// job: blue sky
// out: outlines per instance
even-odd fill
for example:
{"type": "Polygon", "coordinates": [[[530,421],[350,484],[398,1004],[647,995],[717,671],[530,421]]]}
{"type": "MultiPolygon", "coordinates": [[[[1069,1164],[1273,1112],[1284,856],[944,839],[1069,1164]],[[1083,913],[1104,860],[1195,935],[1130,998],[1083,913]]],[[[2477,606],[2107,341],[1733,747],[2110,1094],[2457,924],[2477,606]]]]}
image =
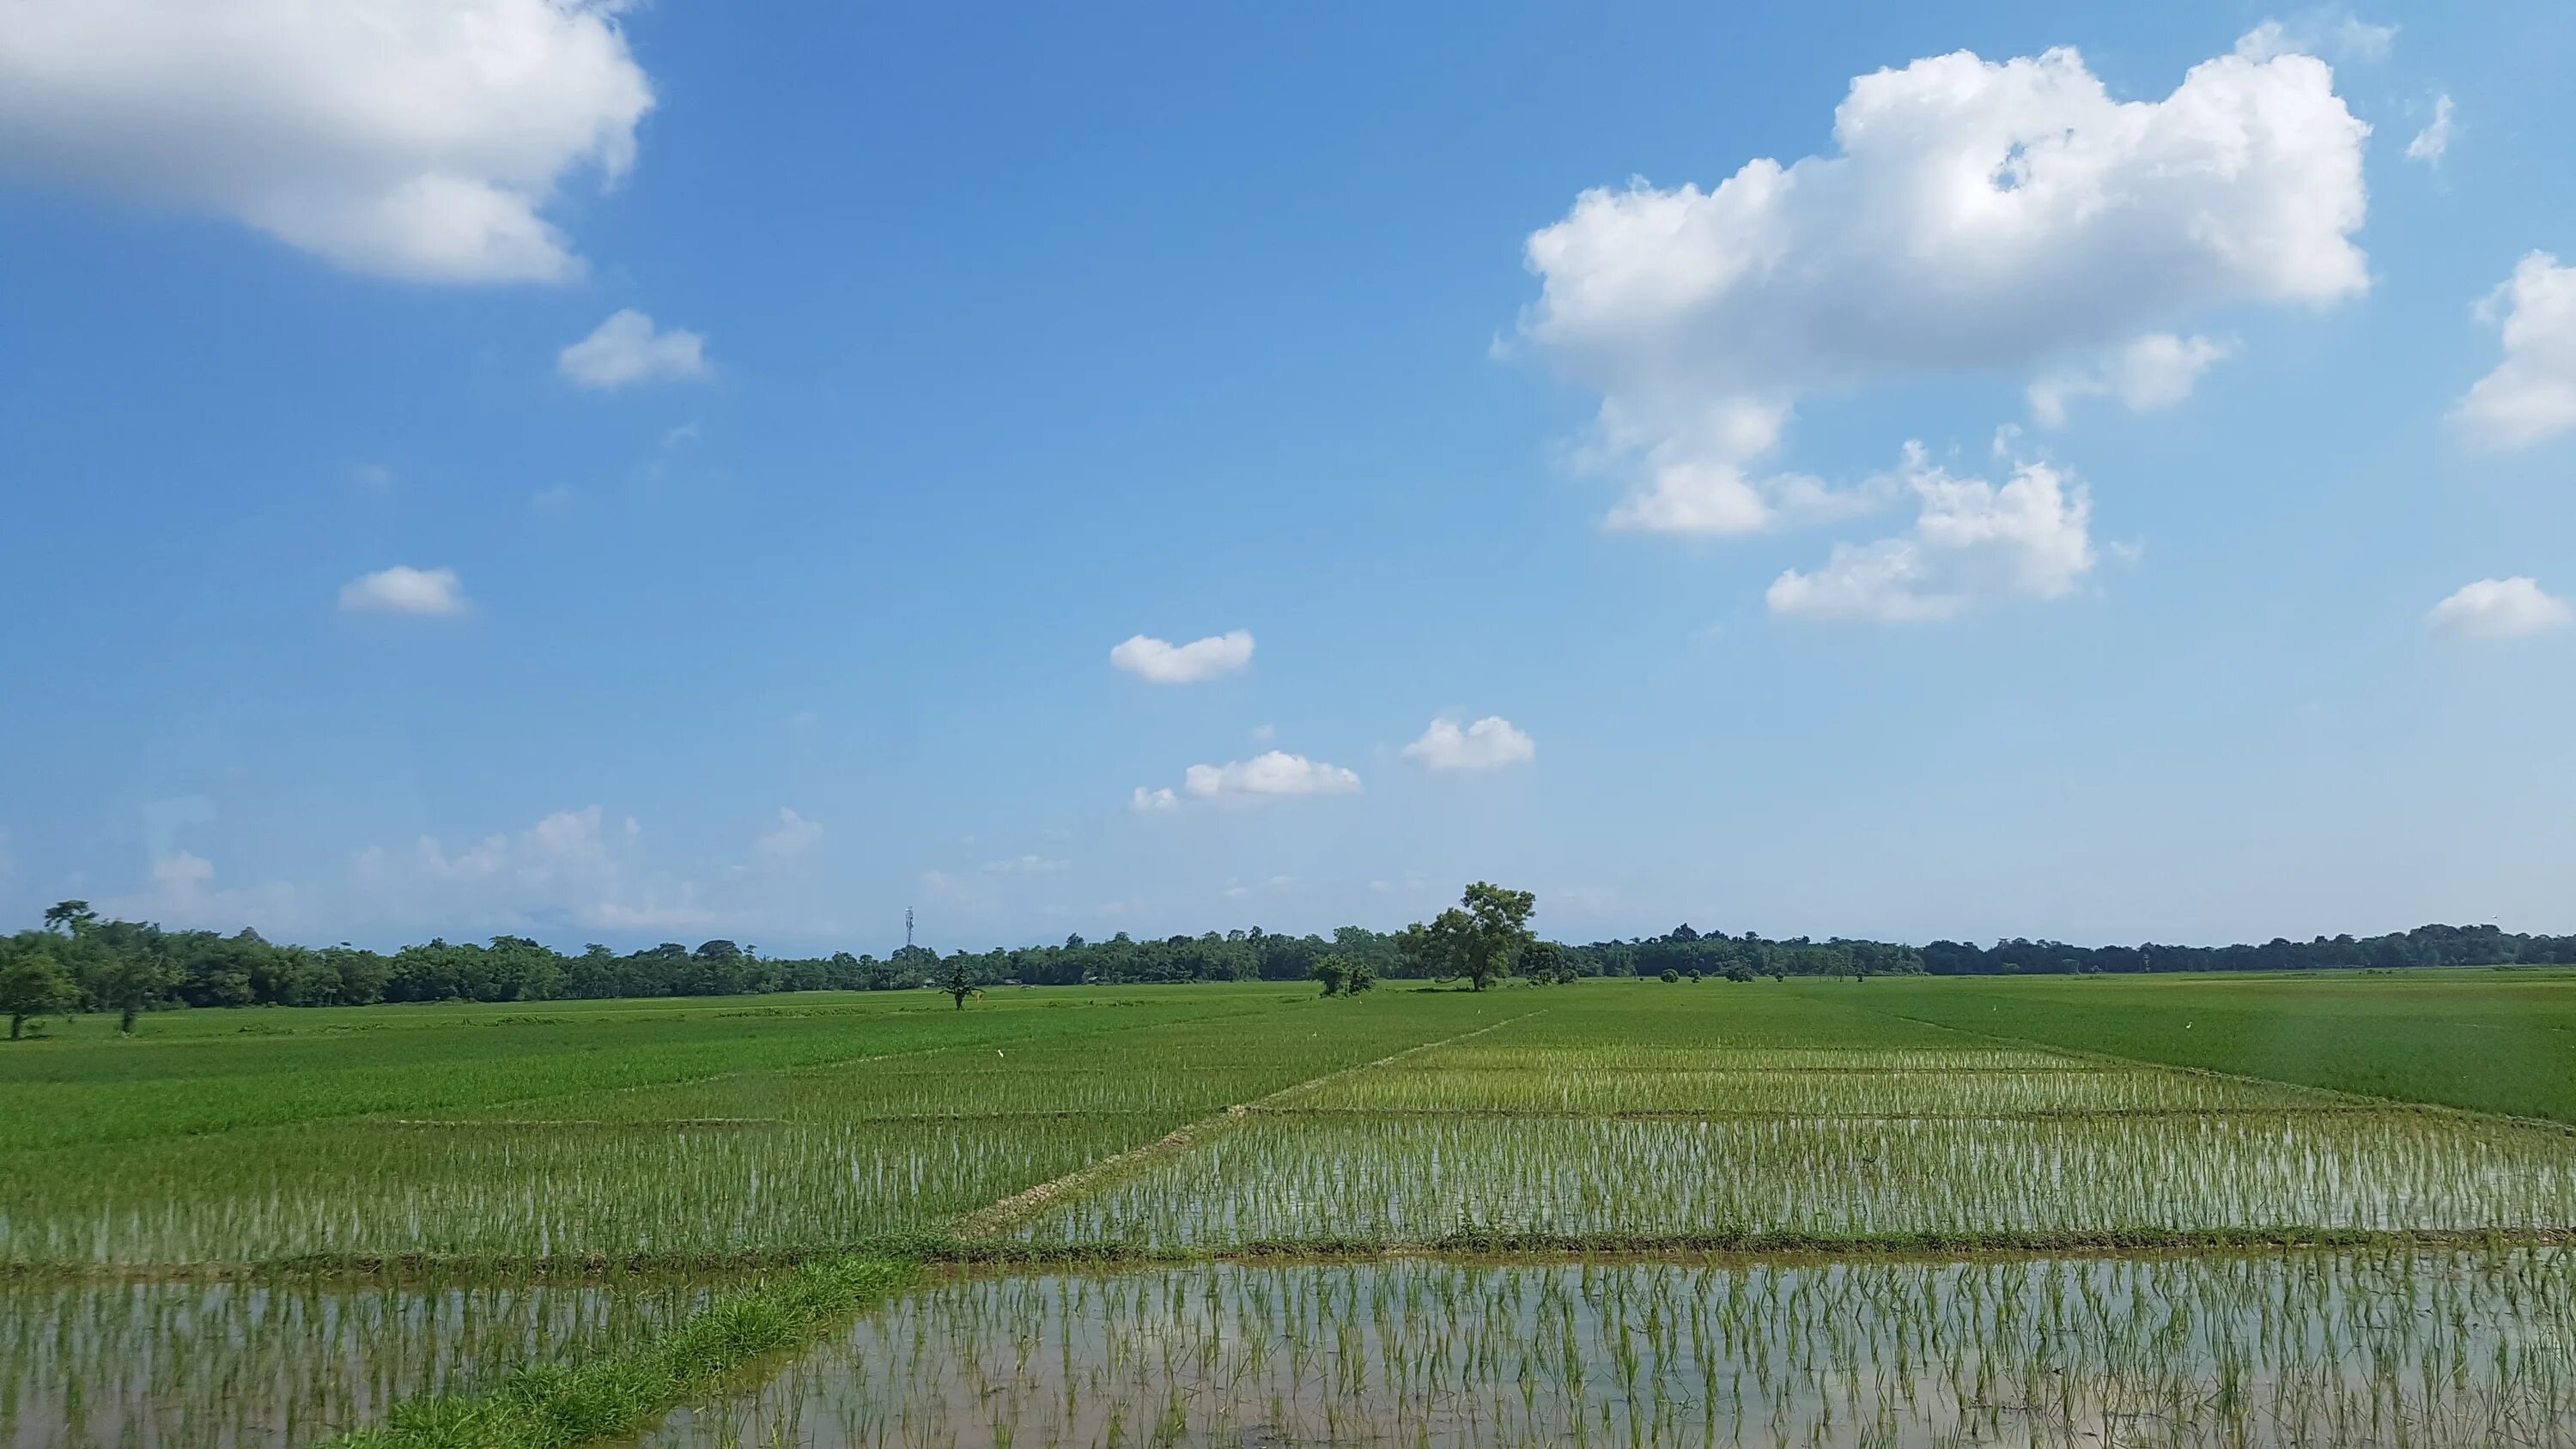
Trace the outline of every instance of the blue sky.
{"type": "Polygon", "coordinates": [[[0,666],[0,915],[23,922],[63,895],[176,923],[375,944],[521,930],[565,946],[728,936],[774,950],[888,947],[909,904],[937,945],[1415,920],[1479,876],[1537,889],[1545,930],[1583,940],[1693,925],[1764,933],[2204,941],[2470,921],[2567,931],[2576,861],[2576,269],[2576,93],[2563,83],[2576,15],[2550,4],[2317,11],[2241,6],[1400,6],[998,8],[287,0],[207,6],[0,0],[0,666]]]}

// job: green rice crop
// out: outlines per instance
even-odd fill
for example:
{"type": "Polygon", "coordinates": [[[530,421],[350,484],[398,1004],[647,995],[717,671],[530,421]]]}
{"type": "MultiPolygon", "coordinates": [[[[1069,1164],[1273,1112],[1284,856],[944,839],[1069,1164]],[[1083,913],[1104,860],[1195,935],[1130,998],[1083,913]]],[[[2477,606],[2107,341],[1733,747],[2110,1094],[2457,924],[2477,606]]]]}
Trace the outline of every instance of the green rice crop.
{"type": "Polygon", "coordinates": [[[703,1308],[711,1289],[676,1279],[564,1285],[474,1281],[393,1285],[305,1280],[258,1282],[84,1280],[0,1282],[0,1444],[60,1446],[234,1446],[306,1444],[417,1394],[477,1392],[524,1366],[584,1359],[650,1341],[703,1308]]]}
{"type": "Polygon", "coordinates": [[[1822,986],[1786,986],[1782,996],[1822,996],[1839,1012],[1854,998],[1912,1026],[1933,1024],[2132,1058],[2314,1085],[2344,1092],[2576,1123],[2576,979],[2563,972],[2410,970],[2402,973],[2277,976],[2145,976],[1885,980],[1837,993],[1822,986]]]}
{"type": "MultiPolygon", "coordinates": [[[[1007,994],[966,1013],[917,993],[876,993],[799,1012],[777,1010],[527,1013],[421,1027],[402,1016],[380,1031],[353,1026],[328,1034],[151,1037],[133,1042],[50,1041],[12,1044],[0,1063],[0,1150],[141,1140],[381,1113],[422,1116],[548,1096],[676,1082],[725,1074],[901,1055],[963,1045],[1057,1040],[1132,1027],[1273,1011],[1308,998],[1212,987],[1208,992],[1007,994]]],[[[205,1012],[206,1017],[275,1016],[274,1012],[205,1012]]]]}
{"type": "Polygon", "coordinates": [[[1973,1239],[2219,1229],[2532,1230],[2576,1227],[2576,1144],[2561,1134],[2410,1112],[1995,1119],[1758,1118],[1693,1121],[1559,1118],[1274,1116],[1213,1136],[1139,1173],[1056,1205],[1022,1229],[1031,1242],[1111,1242],[1151,1251],[1304,1241],[1423,1243],[1458,1234],[1559,1236],[1593,1241],[1701,1235],[1848,1237],[1937,1234],[1973,1239]]]}
{"type": "Polygon", "coordinates": [[[1329,1016],[1302,1004],[1251,1024],[1191,1020],[1136,1027],[1113,1015],[1064,1013],[1050,1036],[1023,1035],[830,1067],[735,1072],[704,1081],[541,1097],[418,1117],[361,1117],[129,1144],[110,1154],[89,1146],[5,1154],[10,1175],[0,1181],[0,1263],[157,1265],[429,1256],[520,1264],[553,1259],[680,1262],[815,1256],[942,1228],[960,1216],[1242,1102],[1502,1017],[1499,1007],[1413,997],[1329,1016]]]}
{"type": "Polygon", "coordinates": [[[2419,1449],[2561,1442],[2576,1417],[2576,1267],[2563,1249],[2480,1253],[2297,1253],[2253,1257],[1757,1265],[1656,1262],[1506,1265],[1409,1260],[1280,1268],[1214,1265],[1132,1274],[966,1279],[928,1288],[868,1318],[755,1390],[674,1414],[641,1441],[655,1449],[777,1443],[812,1446],[1204,1444],[1558,1445],[1563,1444],[2209,1446],[2409,1445],[2419,1449]]]}
{"type": "Polygon", "coordinates": [[[871,1247],[947,1257],[1346,1253],[1381,1245],[1866,1248],[1845,1264],[1382,1264],[964,1280],[934,1289],[761,1391],[667,1425],[655,1442],[1511,1442],[2456,1444],[2545,1441],[2568,1418],[2568,1256],[2547,1246],[2576,1229],[2576,1133],[2339,1094],[2510,1106],[2548,1054],[2576,1081],[2558,997],[2337,985],[2280,1051],[2246,1054],[2256,1021],[2296,1002],[2256,983],[1874,983],[1620,983],[1472,994],[1392,988],[1352,1002],[1267,985],[999,993],[961,1012],[913,993],[732,1002],[168,1014],[130,1043],[77,1034],[0,1055],[0,1443],[287,1444],[409,1404],[388,1444],[522,1446],[625,1423],[754,1351],[792,1344],[856,1299],[834,1275],[871,1247]],[[2369,1251],[2139,1260],[1900,1263],[1894,1249],[2299,1240],[2384,1235],[2369,1251]],[[708,1288],[633,1270],[808,1263],[810,1268],[708,1288]],[[2497,1233],[2527,1245],[2464,1254],[2400,1249],[2402,1235],[2497,1233]],[[2444,1056],[2403,1045],[2401,1000],[2422,1004],[2444,1056]],[[373,1281],[305,1277],[319,1267],[383,1272],[373,1281]],[[2317,1067],[2340,1048],[2378,1065],[2317,1067]]]}
{"type": "Polygon", "coordinates": [[[1525,1067],[1434,1068],[1364,1073],[1282,1100],[1279,1111],[1340,1112],[1551,1114],[1586,1117],[1650,1114],[1889,1117],[2221,1112],[2263,1109],[2352,1110],[2354,1103],[2312,1090],[2157,1070],[2059,1070],[1987,1067],[1913,1067],[1874,1071],[1851,1069],[1662,1070],[1584,1065],[1556,1068],[1537,1062],[1525,1067]]]}
{"type": "Polygon", "coordinates": [[[179,1141],[140,1159],[27,1153],[9,1190],[8,1251],[23,1262],[157,1265],[431,1255],[521,1263],[562,1258],[689,1262],[755,1254],[781,1257],[836,1252],[879,1237],[936,1228],[961,1213],[1124,1148],[1144,1129],[1127,1117],[1087,1117],[1032,1123],[498,1123],[428,1128],[373,1123],[320,1125],[179,1141]]]}

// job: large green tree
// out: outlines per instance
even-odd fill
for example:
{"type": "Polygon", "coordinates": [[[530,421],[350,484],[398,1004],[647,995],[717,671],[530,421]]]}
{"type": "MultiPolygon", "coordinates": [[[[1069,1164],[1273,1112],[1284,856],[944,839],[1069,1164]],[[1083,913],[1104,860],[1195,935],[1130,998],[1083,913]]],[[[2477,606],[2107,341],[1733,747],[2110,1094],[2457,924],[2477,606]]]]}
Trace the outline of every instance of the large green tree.
{"type": "Polygon", "coordinates": [[[140,1011],[163,1002],[178,982],[181,974],[172,966],[159,940],[153,939],[133,943],[107,942],[91,956],[85,976],[86,989],[101,1005],[119,1013],[119,1034],[132,1035],[140,1011]]]}
{"type": "Polygon", "coordinates": [[[0,959],[0,1012],[9,1016],[9,1040],[19,1040],[26,1020],[68,1012],[79,1003],[79,990],[69,973],[46,951],[39,949],[8,949],[6,942],[0,945],[8,953],[0,959]]]}
{"type": "Polygon", "coordinates": [[[1536,940],[1527,923],[1535,907],[1535,894],[1477,881],[1465,888],[1460,906],[1447,909],[1428,923],[1416,923],[1406,930],[1399,946],[1409,962],[1434,979],[1465,977],[1478,992],[1512,973],[1516,960],[1536,940]]]}

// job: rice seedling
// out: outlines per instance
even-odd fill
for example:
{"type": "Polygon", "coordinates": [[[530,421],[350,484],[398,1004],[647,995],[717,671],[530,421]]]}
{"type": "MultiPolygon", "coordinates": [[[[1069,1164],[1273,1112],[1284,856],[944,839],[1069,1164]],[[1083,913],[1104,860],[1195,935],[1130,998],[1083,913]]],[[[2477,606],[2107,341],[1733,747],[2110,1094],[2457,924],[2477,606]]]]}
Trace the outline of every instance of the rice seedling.
{"type": "Polygon", "coordinates": [[[1270,1116],[1208,1139],[1138,1175],[1057,1205],[1022,1230],[1034,1242],[1109,1242],[1146,1251],[1309,1242],[1429,1243],[1457,1237],[1549,1237],[1597,1242],[1728,1237],[1877,1238],[1933,1234],[1954,1240],[2111,1237],[2130,1230],[2561,1230],[2576,1224],[2576,1144],[2559,1134],[2407,1112],[2301,1114],[2103,1115],[2044,1118],[1814,1118],[1646,1119],[1270,1116]]]}
{"type": "Polygon", "coordinates": [[[238,1446],[306,1444],[383,1415],[391,1404],[417,1395],[476,1392],[528,1365],[584,1360],[650,1342],[702,1309],[713,1291],[708,1284],[669,1279],[567,1285],[483,1280],[394,1284],[296,1279],[248,1282],[85,1280],[0,1282],[0,1445],[238,1446]]]}
{"type": "MultiPolygon", "coordinates": [[[[2351,1093],[2576,1124],[2576,990],[2564,973],[2414,970],[2398,975],[2196,976],[1998,978],[1872,982],[1866,992],[1841,993],[1908,1020],[2146,1060],[2308,1084],[2351,1093]]],[[[1826,994],[1826,988],[1791,986],[1782,995],[1826,994]]]]}
{"type": "Polygon", "coordinates": [[[2166,1071],[1985,1065],[1878,1067],[1863,1064],[1868,1054],[1838,1053],[1836,1063],[1747,1069],[1661,1069],[1536,1060],[1524,1066],[1460,1068],[1421,1062],[1411,1070],[1368,1073],[1294,1095],[1270,1111],[1604,1116],[1699,1115],[1900,1117],[2243,1112],[2262,1109],[2357,1110],[2360,1104],[2312,1090],[2166,1071]]]}
{"type": "Polygon", "coordinates": [[[2576,1264],[2563,1249],[2475,1252],[2298,1253],[2248,1257],[1764,1264],[1654,1262],[1503,1264],[1408,1260],[1287,1267],[1208,1265],[1144,1273],[961,1279],[927,1288],[869,1317],[756,1388],[676,1412],[640,1440],[653,1449],[780,1442],[811,1446],[1209,1444],[1561,1445],[1566,1444],[2287,1446],[2402,1442],[2422,1448],[2556,1442],[2576,1406],[2576,1264]]]}
{"type": "MultiPolygon", "coordinates": [[[[2547,1442],[2570,1408],[2567,1233],[2576,1229],[2576,1136],[2544,1126],[2373,1102],[2291,1082],[2170,1070],[2075,1032],[1958,1031],[1902,1014],[1936,983],[1669,987],[1629,982],[1477,995],[1397,991],[1331,1004],[1265,987],[1001,995],[988,1011],[924,1010],[915,999],[817,998],[809,1008],[643,1005],[331,1013],[271,1037],[176,1021],[131,1044],[46,1043],[0,1062],[0,1443],[293,1444],[373,1421],[365,1446],[526,1446],[621,1429],[682,1395],[733,1389],[656,1429],[652,1443],[2342,1443],[2547,1442]],[[1195,1265],[1121,1275],[956,1279],[837,1334],[892,1271],[852,1253],[1001,1261],[1256,1253],[1271,1264],[1382,1247],[1845,1251],[1846,1261],[1195,1265]],[[2000,1261],[1981,1250],[2327,1240],[2357,1247],[2269,1256],[2000,1261]],[[766,1386],[725,1376],[821,1331],[837,1341],[766,1386]],[[696,1283],[642,1275],[675,1266],[754,1275],[696,1283]],[[1973,1260],[1934,1265],[1891,1256],[1930,1245],[1973,1260]],[[2438,1235],[2522,1244],[2435,1251],[2438,1235]]],[[[2494,1004],[2472,992],[2454,1024],[2471,1030],[2494,1004]]]]}
{"type": "Polygon", "coordinates": [[[1133,1027],[1131,1018],[1065,1013],[1051,1031],[828,1067],[743,1071],[692,1083],[572,1093],[418,1116],[365,1117],[162,1139],[103,1155],[87,1146],[12,1153],[0,1189],[0,1263],[160,1265],[431,1257],[523,1266],[554,1259],[679,1263],[811,1257],[941,1228],[959,1216],[1230,1106],[1501,1015],[1480,1003],[1465,1011],[1394,1000],[1386,1008],[1298,1027],[1317,1012],[1280,1011],[1257,1029],[1216,1020],[1133,1027]]]}

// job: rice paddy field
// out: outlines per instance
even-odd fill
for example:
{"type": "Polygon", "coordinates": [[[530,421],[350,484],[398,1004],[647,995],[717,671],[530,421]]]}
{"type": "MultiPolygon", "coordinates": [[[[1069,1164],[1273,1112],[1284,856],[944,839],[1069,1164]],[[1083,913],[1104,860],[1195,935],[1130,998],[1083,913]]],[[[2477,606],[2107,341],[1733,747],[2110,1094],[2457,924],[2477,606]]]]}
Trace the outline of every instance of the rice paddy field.
{"type": "Polygon", "coordinates": [[[2576,1444],[2576,977],[2484,972],[2306,978],[1580,984],[1471,993],[1393,987],[1349,1001],[1271,985],[1001,991],[960,1011],[926,992],[496,1008],[204,1011],[148,1017],[132,1042],[81,1029],[0,1051],[0,1446],[1176,1444],[2576,1444]]]}

